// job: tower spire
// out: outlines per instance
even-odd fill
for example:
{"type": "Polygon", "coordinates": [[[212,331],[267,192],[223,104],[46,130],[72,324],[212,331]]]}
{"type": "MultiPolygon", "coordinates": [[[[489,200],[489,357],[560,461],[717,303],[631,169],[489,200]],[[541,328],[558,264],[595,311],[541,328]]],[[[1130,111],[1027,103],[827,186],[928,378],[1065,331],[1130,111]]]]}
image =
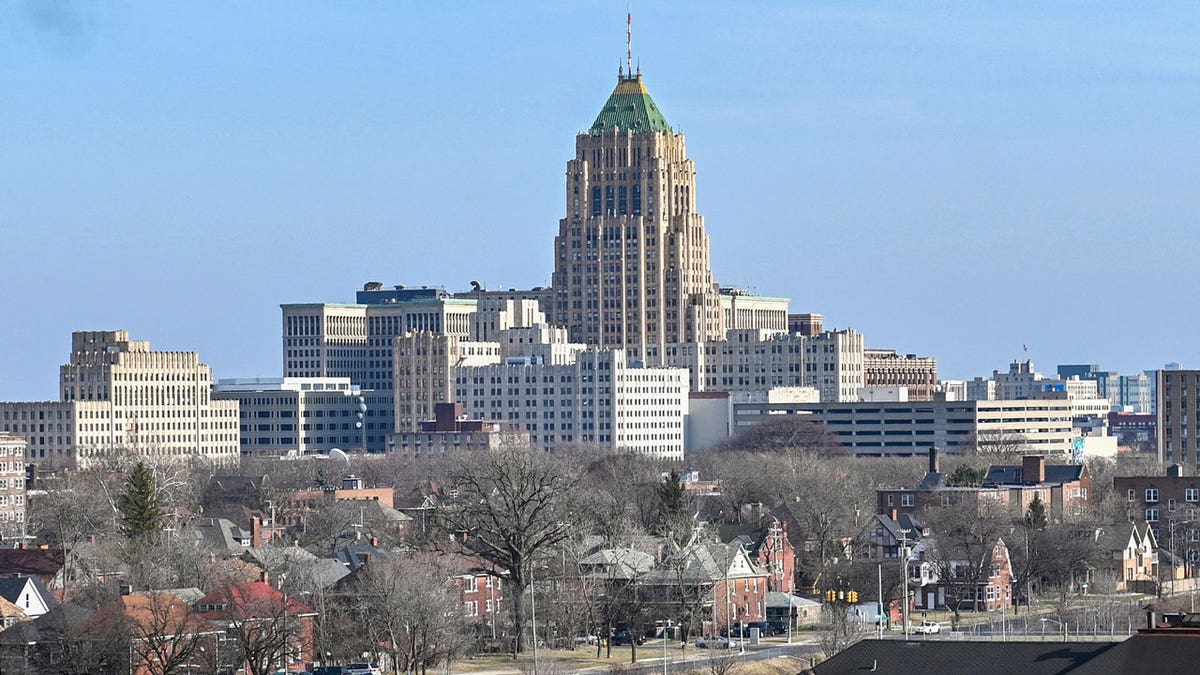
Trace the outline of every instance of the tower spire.
{"type": "Polygon", "coordinates": [[[632,66],[632,26],[631,11],[627,11],[627,77],[632,79],[633,75],[632,66]]]}

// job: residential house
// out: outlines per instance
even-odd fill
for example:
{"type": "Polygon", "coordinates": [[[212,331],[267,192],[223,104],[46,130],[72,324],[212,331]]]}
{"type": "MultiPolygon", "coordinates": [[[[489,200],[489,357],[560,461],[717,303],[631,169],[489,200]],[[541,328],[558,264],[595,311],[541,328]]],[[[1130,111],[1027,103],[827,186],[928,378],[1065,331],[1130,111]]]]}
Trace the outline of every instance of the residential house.
{"type": "Polygon", "coordinates": [[[742,546],[717,543],[695,543],[676,556],[670,557],[642,578],[657,602],[675,605],[680,593],[691,593],[700,598],[708,634],[718,632],[728,625],[766,620],[766,600],[768,572],[760,568],[742,546]]]}
{"type": "Polygon", "coordinates": [[[1010,505],[1024,514],[1034,494],[1038,495],[1046,505],[1047,516],[1054,520],[1075,519],[1088,513],[1091,494],[1091,476],[1085,464],[1047,465],[1044,456],[1024,456],[1020,466],[992,465],[989,469],[983,485],[1003,488],[1010,493],[1010,505]],[[1029,490],[1030,487],[1048,489],[1049,498],[1043,497],[1040,490],[1029,490]]]}
{"type": "MultiPolygon", "coordinates": [[[[979,561],[953,560],[947,565],[935,563],[932,555],[924,555],[915,563],[910,563],[910,590],[914,595],[914,607],[918,610],[948,608],[952,604],[957,604],[959,609],[967,609],[975,611],[998,611],[1011,607],[1013,600],[1013,571],[1007,545],[1002,539],[997,539],[994,545],[984,553],[984,559],[979,561]],[[976,570],[983,570],[978,579],[974,579],[976,570]],[[971,584],[975,589],[963,588],[961,584],[971,584]],[[950,572],[948,577],[943,575],[944,570],[950,572]]],[[[931,549],[936,549],[936,534],[931,549]]]]}
{"type": "Polygon", "coordinates": [[[184,600],[172,594],[163,592],[151,592],[143,594],[127,594],[102,607],[86,621],[83,632],[93,639],[111,645],[113,641],[128,641],[128,649],[111,650],[114,659],[129,658],[128,671],[132,675],[154,675],[162,670],[164,661],[177,660],[173,673],[186,663],[200,660],[202,653],[215,653],[216,646],[222,635],[222,630],[194,613],[184,600]]]}
{"type": "Polygon", "coordinates": [[[43,615],[59,603],[42,582],[36,577],[14,577],[0,578],[0,597],[18,607],[25,616],[32,619],[43,615]]]}
{"type": "Polygon", "coordinates": [[[60,574],[63,569],[65,557],[63,549],[59,548],[41,547],[33,548],[20,544],[16,548],[0,549],[0,577],[36,576],[48,588],[61,588],[60,574]]]}
{"type": "Polygon", "coordinates": [[[894,510],[902,514],[918,514],[927,508],[957,506],[972,508],[997,508],[1011,513],[1014,519],[1023,517],[1031,502],[1038,498],[1045,504],[1048,517],[1057,520],[1077,518],[1087,512],[1090,496],[1091,480],[1085,465],[1046,465],[1044,458],[1036,456],[1025,457],[1021,466],[992,466],[980,485],[952,485],[951,475],[941,472],[936,446],[929,449],[929,468],[920,485],[912,488],[885,488],[877,490],[877,512],[887,514],[894,510]]]}
{"type": "Polygon", "coordinates": [[[1152,528],[1143,522],[1141,528],[1135,523],[1113,523],[1096,526],[1094,536],[1104,561],[1103,567],[1097,571],[1095,581],[1110,585],[1114,592],[1156,593],[1159,581],[1159,554],[1157,542],[1152,528]]]}
{"type": "Polygon", "coordinates": [[[0,673],[22,673],[55,672],[55,666],[64,659],[69,644],[84,635],[80,627],[85,625],[94,613],[91,609],[69,603],[56,606],[36,619],[17,622],[0,632],[0,673]]]}
{"type": "Polygon", "coordinates": [[[793,593],[795,589],[795,564],[796,552],[788,536],[788,523],[771,516],[764,527],[752,527],[729,525],[719,527],[718,532],[721,540],[728,544],[738,544],[747,550],[758,566],[768,573],[768,591],[786,593],[793,593]]]}
{"type": "Polygon", "coordinates": [[[228,640],[258,640],[264,632],[287,631],[289,636],[287,653],[269,665],[285,670],[302,670],[304,665],[314,661],[313,637],[316,612],[306,604],[288,596],[268,583],[269,575],[264,572],[259,581],[230,584],[207,594],[194,605],[200,616],[222,628],[228,640]]]}

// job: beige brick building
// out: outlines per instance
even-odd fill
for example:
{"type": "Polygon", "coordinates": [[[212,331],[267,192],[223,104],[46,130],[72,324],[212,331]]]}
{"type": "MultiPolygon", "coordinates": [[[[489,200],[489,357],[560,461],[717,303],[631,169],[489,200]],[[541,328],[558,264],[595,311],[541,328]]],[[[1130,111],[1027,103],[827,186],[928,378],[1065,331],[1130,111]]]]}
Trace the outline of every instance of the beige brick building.
{"type": "Polygon", "coordinates": [[[0,432],[0,540],[7,541],[22,540],[26,532],[26,454],[27,442],[20,436],[0,432]]]}
{"type": "Polygon", "coordinates": [[[200,362],[196,352],[154,352],[147,341],[130,340],[127,331],[82,331],[73,333],[71,359],[60,368],[60,402],[0,402],[0,431],[17,434],[28,440],[30,460],[85,468],[121,454],[163,459],[199,456],[219,466],[238,463],[238,409],[236,401],[211,401],[212,376],[208,366],[200,362]]]}
{"type": "Polygon", "coordinates": [[[685,138],[670,127],[647,91],[640,74],[624,73],[591,127],[576,137],[576,155],[567,162],[565,195],[566,211],[554,243],[553,308],[551,324],[568,327],[572,341],[627,350],[631,359],[659,364],[667,344],[721,340],[725,334],[725,315],[711,269],[708,238],[702,217],[696,210],[695,166],[687,156],[685,138]]]}

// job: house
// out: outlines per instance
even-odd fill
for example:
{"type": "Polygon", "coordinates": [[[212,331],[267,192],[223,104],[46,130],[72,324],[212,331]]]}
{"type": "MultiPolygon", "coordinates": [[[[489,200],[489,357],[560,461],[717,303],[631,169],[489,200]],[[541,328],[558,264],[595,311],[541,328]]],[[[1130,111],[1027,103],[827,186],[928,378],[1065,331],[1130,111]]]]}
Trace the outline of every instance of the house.
{"type": "Polygon", "coordinates": [[[890,513],[894,508],[900,513],[918,513],[930,507],[963,505],[978,508],[998,506],[1010,512],[1014,518],[1021,518],[1036,498],[1045,504],[1048,517],[1055,520],[1071,519],[1086,514],[1090,504],[1091,478],[1085,465],[1046,465],[1044,457],[1027,455],[1020,466],[991,466],[980,485],[957,485],[952,483],[950,474],[941,473],[937,447],[929,449],[929,469],[920,485],[914,488],[886,488],[877,490],[877,513],[890,513]]]}
{"type": "Polygon", "coordinates": [[[0,578],[0,597],[17,607],[28,618],[36,618],[41,616],[59,603],[41,581],[36,577],[16,577],[0,578]]]}
{"type": "Polygon", "coordinates": [[[664,562],[642,577],[642,581],[659,603],[673,605],[678,604],[679,593],[691,593],[699,598],[710,634],[729,624],[766,621],[766,601],[768,573],[759,567],[742,546],[719,543],[696,543],[664,562]]]}
{"type": "Polygon", "coordinates": [[[317,613],[307,605],[286,595],[268,583],[269,575],[264,572],[259,581],[229,584],[204,596],[194,605],[200,616],[221,628],[228,639],[243,641],[269,639],[283,629],[288,633],[287,648],[268,664],[260,664],[287,670],[303,669],[303,665],[314,661],[314,623],[317,613]]]}
{"type": "Polygon", "coordinates": [[[1111,586],[1113,591],[1124,592],[1156,593],[1159,580],[1159,552],[1157,542],[1152,529],[1145,522],[1140,529],[1136,523],[1113,523],[1100,525],[1095,528],[1094,535],[1104,563],[1101,569],[1097,570],[1097,580],[1111,586]]]}
{"type": "Polygon", "coordinates": [[[64,647],[68,642],[81,636],[81,628],[95,612],[90,609],[69,603],[56,606],[36,619],[18,622],[0,632],[0,673],[30,673],[47,671],[64,658],[64,647]]]}
{"type": "Polygon", "coordinates": [[[1010,499],[1013,505],[1022,514],[1027,510],[1033,494],[1038,494],[1046,506],[1048,517],[1058,520],[1077,518],[1089,512],[1091,492],[1091,476],[1085,464],[1046,465],[1045,456],[1024,456],[1020,466],[996,465],[989,467],[984,486],[996,486],[1021,495],[1020,499],[1010,499]],[[1039,490],[1029,490],[1030,487],[1048,489],[1050,498],[1041,497],[1039,490]]]}
{"type": "Polygon", "coordinates": [[[30,617],[19,607],[6,599],[0,597],[0,631],[11,627],[19,622],[28,621],[30,617]]]}
{"type": "Polygon", "coordinates": [[[908,548],[910,557],[915,554],[913,547],[930,535],[928,525],[910,513],[899,513],[893,508],[890,513],[876,515],[874,525],[867,536],[868,558],[875,561],[901,558],[902,546],[908,548]]]}
{"type": "Polygon", "coordinates": [[[768,591],[791,593],[795,591],[795,564],[796,552],[788,536],[788,524],[777,518],[771,517],[763,527],[752,527],[732,525],[719,526],[718,531],[720,539],[727,544],[737,543],[746,549],[759,567],[768,573],[768,591]]]}
{"type": "Polygon", "coordinates": [[[15,577],[30,576],[37,577],[41,583],[50,588],[61,588],[59,577],[64,565],[65,555],[63,549],[46,547],[31,548],[21,544],[14,548],[0,550],[0,577],[15,577]]]}
{"type": "Polygon", "coordinates": [[[201,542],[215,550],[218,555],[235,557],[243,554],[252,544],[253,539],[251,530],[243,529],[230,520],[223,518],[198,518],[184,525],[181,529],[178,536],[185,540],[201,542]]]}
{"type": "MultiPolygon", "coordinates": [[[[993,546],[984,553],[984,559],[974,563],[968,560],[951,560],[948,565],[937,563],[930,559],[923,559],[914,564],[910,564],[910,591],[914,593],[914,607],[918,610],[927,610],[947,607],[952,604],[958,605],[959,609],[970,609],[976,611],[997,611],[1011,607],[1013,602],[1012,587],[1013,571],[1007,545],[1002,539],[997,539],[993,546]],[[963,585],[975,586],[973,591],[963,585]],[[982,571],[975,580],[977,570],[982,571]],[[942,574],[946,571],[950,573],[948,577],[942,574]]],[[[936,550],[936,538],[932,546],[936,550]]]]}
{"type": "Polygon", "coordinates": [[[160,672],[164,661],[176,660],[175,673],[184,664],[200,658],[201,646],[207,647],[203,653],[214,653],[223,633],[221,629],[195,614],[184,600],[170,593],[150,592],[142,594],[127,594],[102,607],[86,621],[82,630],[94,640],[111,645],[113,641],[128,641],[128,647],[110,652],[117,658],[129,658],[128,671],[133,675],[150,675],[160,672]]]}

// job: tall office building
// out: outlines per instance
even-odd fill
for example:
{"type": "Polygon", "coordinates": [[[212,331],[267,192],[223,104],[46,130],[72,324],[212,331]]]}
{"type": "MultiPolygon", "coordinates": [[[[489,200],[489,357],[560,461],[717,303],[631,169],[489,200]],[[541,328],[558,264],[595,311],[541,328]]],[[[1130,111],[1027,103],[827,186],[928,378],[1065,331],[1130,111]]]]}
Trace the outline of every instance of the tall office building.
{"type": "Polygon", "coordinates": [[[610,348],[624,348],[633,359],[659,364],[667,344],[721,340],[725,337],[725,319],[718,288],[711,272],[708,237],[702,216],[696,210],[695,164],[687,157],[684,135],[672,129],[646,89],[640,72],[619,73],[617,85],[589,129],[576,137],[576,155],[566,163],[566,216],[561,219],[554,245],[553,301],[552,324],[567,327],[572,341],[610,348]]]}

